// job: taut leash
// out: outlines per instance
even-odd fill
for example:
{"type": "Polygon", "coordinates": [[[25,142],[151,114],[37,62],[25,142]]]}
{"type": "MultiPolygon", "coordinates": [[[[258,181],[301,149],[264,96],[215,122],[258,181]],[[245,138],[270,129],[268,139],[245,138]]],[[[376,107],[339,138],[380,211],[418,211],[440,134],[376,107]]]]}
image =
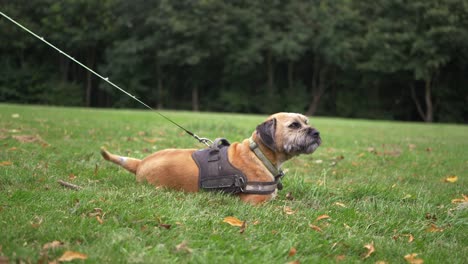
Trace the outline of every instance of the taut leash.
{"type": "Polygon", "coordinates": [[[206,138],[202,138],[178,124],[174,121],[154,109],[139,99],[135,96],[126,91],[117,85],[110,81],[108,77],[104,77],[74,58],[52,44],[30,30],[21,24],[0,11],[0,14],[8,20],[24,30],[46,44],[65,56],[77,64],[109,84],[135,100],[144,106],[165,119],[175,125],[194,138],[205,145],[209,146],[213,143],[210,139],[206,138]]]}

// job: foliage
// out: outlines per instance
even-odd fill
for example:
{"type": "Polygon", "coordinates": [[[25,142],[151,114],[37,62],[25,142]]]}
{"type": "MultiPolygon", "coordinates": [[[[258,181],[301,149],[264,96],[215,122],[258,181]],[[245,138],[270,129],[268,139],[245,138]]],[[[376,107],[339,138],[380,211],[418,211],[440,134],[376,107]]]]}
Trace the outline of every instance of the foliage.
{"type": "MultiPolygon", "coordinates": [[[[355,0],[327,1],[323,0],[255,1],[200,1],[138,0],[134,1],[112,0],[99,1],[67,0],[62,1],[40,0],[32,2],[0,0],[2,11],[47,39],[155,108],[162,108],[270,113],[281,110],[305,112],[311,114],[389,119],[458,122],[467,122],[467,78],[466,73],[468,57],[468,4],[463,0],[420,0],[408,2],[397,0],[359,1],[355,0]]],[[[66,92],[60,100],[42,97],[50,84],[65,83],[82,86],[81,101],[72,104],[91,106],[140,107],[140,105],[32,37],[2,17],[0,21],[0,34],[10,41],[0,42],[0,94],[2,101],[29,103],[41,103],[66,102],[66,92]],[[31,89],[45,91],[42,93],[29,93],[31,89]]]]}
{"type": "MultiPolygon", "coordinates": [[[[99,146],[104,146],[115,153],[142,158],[154,151],[166,148],[204,148],[200,144],[163,119],[148,111],[96,110],[91,109],[9,105],[0,104],[0,217],[0,261],[7,263],[44,263],[81,259],[94,263],[286,263],[290,262],[311,263],[405,263],[422,259],[425,263],[466,263],[468,204],[466,166],[468,128],[462,125],[426,124],[321,118],[312,118],[310,123],[320,130],[324,143],[314,154],[300,156],[285,163],[284,188],[275,200],[260,206],[247,205],[232,196],[205,192],[191,194],[155,188],[145,183],[137,183],[134,177],[126,171],[103,160],[99,154],[99,146]],[[57,183],[58,179],[80,186],[79,190],[68,189],[57,183]]],[[[212,113],[167,112],[163,113],[201,136],[212,138],[223,136],[233,142],[248,138],[255,126],[264,120],[266,116],[212,113]]]]}

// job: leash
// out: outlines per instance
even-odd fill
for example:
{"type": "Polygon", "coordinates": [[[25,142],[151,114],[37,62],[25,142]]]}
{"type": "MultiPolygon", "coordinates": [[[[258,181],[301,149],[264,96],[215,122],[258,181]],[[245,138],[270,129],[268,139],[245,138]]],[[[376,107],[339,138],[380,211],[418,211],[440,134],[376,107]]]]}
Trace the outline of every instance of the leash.
{"type": "Polygon", "coordinates": [[[173,124],[200,142],[210,147],[214,143],[210,139],[206,138],[202,138],[198,136],[192,132],[186,129],[177,123],[166,116],[157,111],[133,95],[121,88],[117,85],[110,81],[108,77],[104,77],[74,58],[52,44],[30,30],[21,24],[0,11],[0,14],[8,20],[24,30],[33,36],[54,49],[85,69],[106,82],[115,88],[119,90],[128,96],[132,98],[144,106],[173,124]]]}

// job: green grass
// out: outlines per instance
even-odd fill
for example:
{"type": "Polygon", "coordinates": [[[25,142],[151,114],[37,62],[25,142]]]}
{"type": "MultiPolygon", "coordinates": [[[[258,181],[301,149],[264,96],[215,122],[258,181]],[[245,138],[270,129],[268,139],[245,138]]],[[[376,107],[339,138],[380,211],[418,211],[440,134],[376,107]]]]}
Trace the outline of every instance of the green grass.
{"type": "MultiPolygon", "coordinates": [[[[406,263],[404,256],[415,252],[426,263],[465,263],[468,258],[468,208],[466,203],[452,204],[452,200],[467,195],[468,147],[468,127],[461,125],[408,123],[326,118],[312,118],[311,122],[320,130],[324,143],[313,155],[301,156],[286,163],[284,167],[288,172],[283,182],[285,187],[274,201],[258,206],[244,204],[232,196],[210,193],[187,194],[136,183],[132,175],[120,168],[102,160],[99,154],[99,146],[105,146],[112,152],[142,158],[152,152],[169,147],[202,148],[200,144],[160,117],[147,111],[108,110],[8,105],[2,104],[0,108],[0,249],[0,256],[12,262],[35,263],[41,260],[55,260],[68,250],[84,253],[88,256],[87,263],[286,263],[298,260],[302,263],[344,263],[367,262],[406,263]],[[248,222],[245,232],[222,221],[228,215],[248,222]],[[22,143],[13,137],[19,135],[39,135],[43,142],[22,143]],[[84,187],[78,191],[63,188],[56,182],[61,179],[84,187]],[[61,247],[43,250],[45,244],[56,240],[63,242],[61,247]],[[374,243],[375,252],[365,259],[366,244],[374,243]],[[459,177],[455,183],[443,182],[451,174],[459,177]],[[439,232],[430,232],[431,223],[435,226],[439,232]],[[315,220],[326,213],[331,218],[315,220]],[[319,227],[323,232],[315,231],[310,225],[319,227]],[[288,255],[292,248],[296,248],[296,254],[288,255]],[[411,242],[407,241],[411,234],[415,239],[411,242]],[[294,200],[286,199],[289,192],[294,200]],[[103,223],[96,220],[99,213],[103,223]],[[169,230],[160,224],[170,225],[169,230]],[[184,242],[186,246],[176,250],[184,242]]],[[[164,112],[168,116],[199,135],[211,138],[226,137],[232,142],[246,138],[266,116],[208,113],[164,112]]]]}

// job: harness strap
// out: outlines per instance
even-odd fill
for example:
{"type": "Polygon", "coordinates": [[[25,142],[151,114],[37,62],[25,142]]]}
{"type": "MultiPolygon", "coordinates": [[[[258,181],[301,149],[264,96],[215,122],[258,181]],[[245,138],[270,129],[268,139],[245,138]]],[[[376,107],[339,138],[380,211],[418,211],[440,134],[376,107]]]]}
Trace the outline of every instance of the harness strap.
{"type": "Polygon", "coordinates": [[[281,180],[284,175],[284,173],[281,169],[277,169],[273,164],[263,153],[258,147],[257,143],[254,141],[252,137],[250,137],[249,140],[249,144],[250,148],[264,165],[274,177],[275,179],[275,183],[277,183],[277,188],[280,190],[284,189],[283,188],[283,184],[282,186],[281,180]]]}
{"type": "Polygon", "coordinates": [[[228,193],[240,193],[265,195],[273,193],[277,188],[280,189],[281,185],[278,177],[275,177],[275,181],[267,182],[249,182],[244,174],[230,163],[228,159],[227,148],[230,144],[226,139],[218,138],[214,142],[209,148],[196,151],[192,156],[198,166],[200,171],[199,180],[199,187],[208,191],[222,191],[228,193]]]}

